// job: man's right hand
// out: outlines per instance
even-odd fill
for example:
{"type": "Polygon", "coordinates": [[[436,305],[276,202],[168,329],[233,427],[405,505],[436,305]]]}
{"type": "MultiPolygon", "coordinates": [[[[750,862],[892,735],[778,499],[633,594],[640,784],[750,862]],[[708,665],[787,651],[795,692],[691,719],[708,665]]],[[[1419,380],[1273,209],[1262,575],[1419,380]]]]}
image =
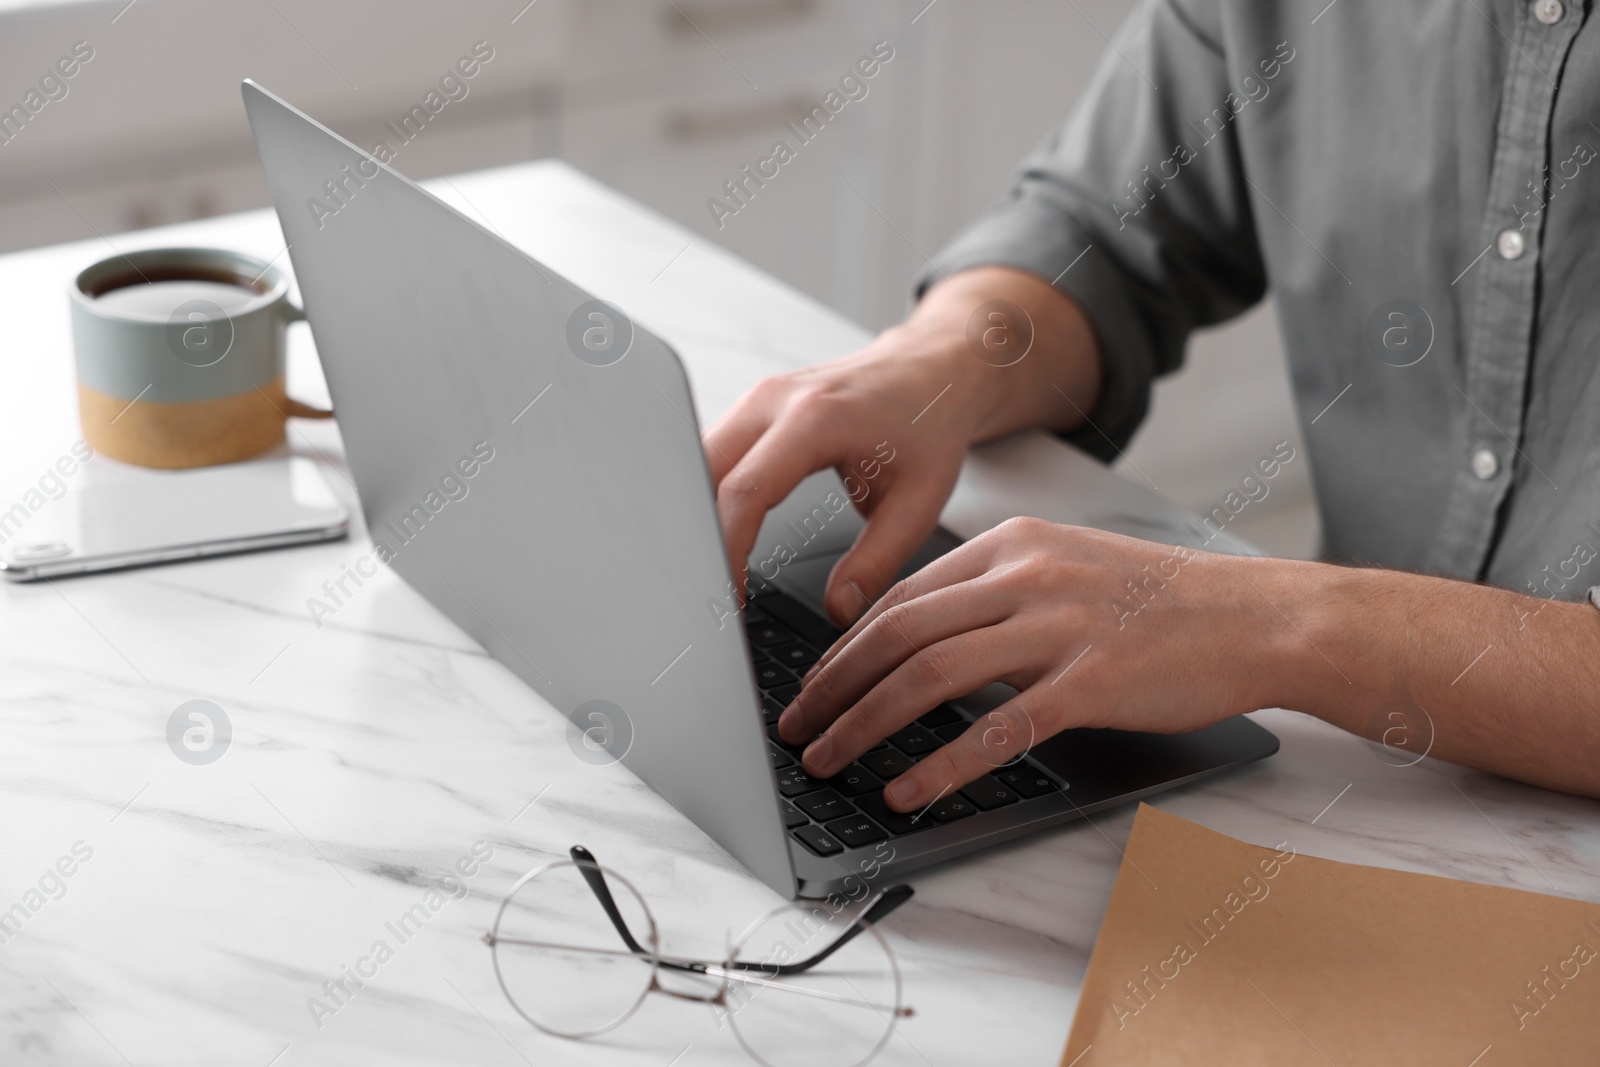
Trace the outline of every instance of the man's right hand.
{"type": "Polygon", "coordinates": [[[1089,323],[1073,301],[1034,275],[1002,268],[980,268],[955,275],[931,288],[908,321],[883,333],[864,349],[840,360],[763,380],[703,435],[727,547],[742,589],[744,568],[766,514],[812,473],[830,468],[864,490],[852,495],[867,524],[854,545],[839,561],[828,582],[824,603],[835,622],[848,627],[884,592],[920,544],[933,532],[970,444],[1031,426],[1067,429],[1081,422],[1099,393],[1100,359],[1089,323]]]}

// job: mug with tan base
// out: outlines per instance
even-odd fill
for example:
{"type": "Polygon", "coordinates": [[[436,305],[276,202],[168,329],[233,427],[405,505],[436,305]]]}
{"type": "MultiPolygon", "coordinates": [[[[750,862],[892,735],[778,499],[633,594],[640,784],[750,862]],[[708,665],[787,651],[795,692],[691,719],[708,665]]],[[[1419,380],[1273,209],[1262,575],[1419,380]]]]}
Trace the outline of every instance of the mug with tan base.
{"type": "Polygon", "coordinates": [[[288,416],[327,418],[333,413],[287,399],[285,380],[286,326],[305,317],[288,298],[288,279],[269,263],[227,250],[182,248],[138,251],[102,260],[79,273],[70,291],[81,422],[86,441],[98,452],[124,462],[159,468],[186,468],[234,462],[263,453],[283,440],[288,416]]]}

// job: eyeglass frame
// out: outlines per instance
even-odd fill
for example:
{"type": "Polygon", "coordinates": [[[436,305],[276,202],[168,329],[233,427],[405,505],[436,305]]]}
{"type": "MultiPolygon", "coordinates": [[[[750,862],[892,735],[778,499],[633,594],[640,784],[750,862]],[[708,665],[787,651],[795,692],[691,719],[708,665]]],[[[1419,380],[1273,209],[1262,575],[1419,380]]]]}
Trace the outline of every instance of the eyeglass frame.
{"type": "MultiPolygon", "coordinates": [[[[915,895],[912,886],[902,883],[882,889],[836,938],[808,958],[791,963],[752,962],[733,959],[714,961],[664,956],[659,952],[659,931],[642,893],[624,876],[613,870],[608,874],[628,889],[645,909],[650,950],[639,944],[620,912],[606,880],[607,872],[587,848],[575,844],[569,851],[569,859],[554,860],[520,876],[502,900],[491,928],[480,939],[489,946],[498,984],[515,1011],[539,1031],[573,1041],[601,1035],[619,1027],[636,1013],[651,992],[729,1010],[727,994],[733,980],[759,986],[773,985],[787,992],[864,1005],[890,1013],[889,1027],[872,1051],[860,1062],[864,1064],[877,1056],[892,1035],[895,1021],[916,1014],[911,1006],[899,1004],[902,985],[897,961],[876,925],[915,895]],[[556,948],[566,947],[498,935],[501,920],[517,893],[532,880],[565,865],[578,869],[628,951],[580,948],[581,952],[633,957],[651,963],[650,982],[628,1009],[604,1025],[590,1030],[569,1033],[554,1030],[529,1015],[508,988],[495,948],[500,944],[556,948]],[[881,944],[889,961],[895,989],[895,1004],[888,1007],[776,983],[776,978],[804,973],[831,956],[865,930],[881,944]],[[658,972],[662,969],[721,980],[716,994],[704,995],[672,989],[661,984],[658,972]],[[766,977],[752,977],[752,971],[762,971],[766,977]]],[[[764,1064],[765,1060],[746,1044],[744,1037],[734,1026],[735,1037],[748,1054],[764,1064]]],[[[751,929],[794,905],[787,903],[765,914],[751,929]]]]}

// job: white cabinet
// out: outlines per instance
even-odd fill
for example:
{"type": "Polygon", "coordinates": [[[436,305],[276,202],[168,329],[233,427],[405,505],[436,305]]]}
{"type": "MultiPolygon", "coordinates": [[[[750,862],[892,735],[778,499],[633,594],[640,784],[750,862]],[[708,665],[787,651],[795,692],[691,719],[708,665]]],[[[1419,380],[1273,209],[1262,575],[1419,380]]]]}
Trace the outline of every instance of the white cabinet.
{"type": "Polygon", "coordinates": [[[560,154],[574,164],[674,218],[709,240],[722,244],[809,293],[850,313],[862,310],[852,295],[865,283],[858,268],[871,257],[871,200],[884,196],[884,171],[871,149],[880,120],[868,110],[875,102],[870,94],[824,122],[803,117],[824,101],[830,82],[818,75],[771,78],[760,94],[731,94],[723,89],[690,91],[567,110],[563,114],[560,154]]]}
{"type": "Polygon", "coordinates": [[[497,0],[383,0],[383,4],[324,4],[314,0],[143,0],[87,0],[71,3],[0,8],[0,107],[8,108],[77,41],[93,52],[68,84],[66,96],[43,107],[9,143],[0,144],[0,251],[266,205],[267,196],[240,99],[240,80],[253,77],[364,146],[432,89],[481,41],[494,52],[404,155],[402,167],[420,178],[528,158],[553,151],[554,85],[560,73],[572,0],[541,0],[520,19],[497,0]]]}
{"type": "MultiPolygon", "coordinates": [[[[882,241],[894,234],[878,217],[873,204],[893,204],[908,161],[904,87],[915,82],[913,65],[899,41],[901,5],[846,3],[842,0],[704,0],[698,3],[601,0],[574,12],[574,60],[563,80],[559,154],[584,169],[858,320],[882,326],[887,320],[873,301],[882,241]]],[[[896,278],[895,308],[903,307],[904,278],[896,278]]]]}

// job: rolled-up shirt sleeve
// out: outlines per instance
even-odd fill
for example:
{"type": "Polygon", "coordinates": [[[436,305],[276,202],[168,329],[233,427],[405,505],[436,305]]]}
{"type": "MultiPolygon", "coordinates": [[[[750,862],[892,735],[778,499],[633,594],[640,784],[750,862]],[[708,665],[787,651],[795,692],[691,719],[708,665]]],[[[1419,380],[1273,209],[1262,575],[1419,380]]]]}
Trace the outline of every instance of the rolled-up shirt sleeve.
{"type": "MultiPolygon", "coordinates": [[[[1006,266],[1036,274],[1075,300],[1092,322],[1104,361],[1102,391],[1086,425],[1063,436],[1106,461],[1125,445],[1148,410],[1153,379],[1180,366],[1189,332],[1235,315],[1260,299],[1267,287],[1235,125],[1243,119],[1242,92],[1230,87],[1229,58],[1217,42],[1215,0],[1144,0],[1118,30],[1071,117],[1017,166],[1001,198],[938,252],[914,287],[917,298],[942,277],[979,266],[1006,266]]],[[[1242,57],[1239,74],[1261,78],[1253,57],[1242,57]]]]}

